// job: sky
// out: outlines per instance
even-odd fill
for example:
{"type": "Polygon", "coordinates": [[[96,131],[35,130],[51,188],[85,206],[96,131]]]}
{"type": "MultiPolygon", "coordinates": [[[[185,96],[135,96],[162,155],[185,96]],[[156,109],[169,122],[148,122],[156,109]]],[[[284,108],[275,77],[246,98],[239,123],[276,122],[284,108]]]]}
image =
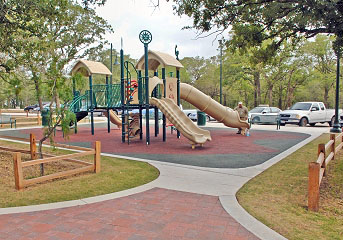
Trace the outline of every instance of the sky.
{"type": "Polygon", "coordinates": [[[179,58],[188,57],[193,57],[198,56],[207,58],[218,54],[218,41],[215,35],[209,37],[196,39],[197,35],[196,30],[182,30],[182,27],[187,26],[192,24],[192,20],[185,16],[181,18],[173,13],[172,3],[160,0],[160,8],[154,8],[150,0],[107,0],[106,5],[95,9],[98,15],[107,20],[114,30],[114,33],[105,36],[108,41],[113,44],[113,49],[120,50],[121,44],[119,39],[123,38],[123,48],[125,53],[136,59],[140,58],[144,53],[144,48],[138,37],[141,30],[149,30],[152,34],[152,41],[149,45],[149,49],[168,53],[174,56],[174,51],[175,45],[178,45],[179,54],[179,58]]]}

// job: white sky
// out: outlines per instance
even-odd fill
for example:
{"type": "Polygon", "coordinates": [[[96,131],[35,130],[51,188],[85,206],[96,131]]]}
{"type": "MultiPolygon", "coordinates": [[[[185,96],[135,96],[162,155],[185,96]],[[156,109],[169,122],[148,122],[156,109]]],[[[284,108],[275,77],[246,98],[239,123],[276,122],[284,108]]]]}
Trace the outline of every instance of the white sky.
{"type": "Polygon", "coordinates": [[[168,53],[174,56],[174,48],[177,43],[180,54],[179,58],[200,56],[207,58],[218,54],[218,42],[215,38],[215,35],[208,37],[195,40],[196,36],[196,30],[180,30],[187,25],[191,25],[192,21],[188,18],[184,16],[182,18],[173,14],[172,3],[160,0],[160,7],[154,11],[150,0],[107,0],[105,6],[96,8],[97,14],[107,20],[114,30],[114,34],[107,34],[106,39],[113,44],[113,49],[120,50],[120,38],[123,37],[124,45],[123,49],[125,54],[130,54],[131,57],[138,59],[144,54],[144,49],[143,45],[139,40],[138,36],[141,30],[149,30],[152,34],[152,41],[149,45],[149,49],[168,53]]]}

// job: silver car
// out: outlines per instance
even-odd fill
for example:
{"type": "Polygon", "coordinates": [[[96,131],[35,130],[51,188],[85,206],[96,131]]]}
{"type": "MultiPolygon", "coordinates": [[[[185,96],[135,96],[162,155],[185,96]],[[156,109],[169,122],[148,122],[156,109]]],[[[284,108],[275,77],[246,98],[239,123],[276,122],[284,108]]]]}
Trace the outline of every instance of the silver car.
{"type": "MultiPolygon", "coordinates": [[[[191,112],[193,113],[189,113],[187,116],[193,121],[197,121],[197,112],[191,112]]],[[[207,113],[206,116],[206,121],[208,122],[212,121],[216,121],[216,119],[215,119],[209,115],[207,113]]],[[[233,111],[233,109],[229,107],[227,107],[225,108],[229,111],[233,111]]]]}
{"type": "MultiPolygon", "coordinates": [[[[193,113],[189,113],[188,116],[192,121],[197,121],[197,112],[193,113]]],[[[209,122],[212,118],[208,115],[206,113],[206,121],[209,122]]]]}
{"type": "Polygon", "coordinates": [[[276,107],[272,107],[258,106],[260,107],[256,107],[249,111],[248,117],[249,121],[251,121],[252,124],[259,123],[276,123],[279,116],[280,109],[276,107]]]}

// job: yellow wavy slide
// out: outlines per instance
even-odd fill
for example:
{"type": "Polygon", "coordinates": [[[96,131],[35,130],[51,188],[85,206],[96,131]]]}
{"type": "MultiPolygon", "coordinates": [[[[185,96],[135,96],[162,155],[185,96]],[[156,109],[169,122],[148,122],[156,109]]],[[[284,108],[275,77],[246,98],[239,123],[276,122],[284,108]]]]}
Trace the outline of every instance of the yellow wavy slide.
{"type": "Polygon", "coordinates": [[[194,87],[190,85],[185,83],[180,83],[180,98],[190,103],[196,107],[201,111],[206,113],[218,121],[229,127],[235,128],[250,129],[249,122],[241,120],[237,111],[230,110],[213,99],[209,96],[200,91],[194,87]]]}
{"type": "Polygon", "coordinates": [[[207,141],[211,141],[210,131],[205,130],[201,129],[194,124],[183,112],[174,102],[173,100],[165,98],[160,99],[154,98],[150,98],[150,104],[151,104],[159,108],[166,117],[180,132],[184,136],[189,140],[192,145],[193,150],[196,144],[200,144],[201,146],[207,141]]]}
{"type": "MultiPolygon", "coordinates": [[[[122,126],[122,122],[118,115],[112,110],[109,111],[110,115],[110,120],[113,124],[117,125],[118,128],[121,128],[122,126]]],[[[107,114],[107,112],[105,111],[103,112],[106,117],[108,117],[107,114]]]]}

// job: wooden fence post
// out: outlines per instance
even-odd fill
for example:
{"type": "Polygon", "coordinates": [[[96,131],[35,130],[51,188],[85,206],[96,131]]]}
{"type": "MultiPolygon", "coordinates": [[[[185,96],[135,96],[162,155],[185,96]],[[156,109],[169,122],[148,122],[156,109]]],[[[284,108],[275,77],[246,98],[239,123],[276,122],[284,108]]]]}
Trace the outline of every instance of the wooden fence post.
{"type": "Polygon", "coordinates": [[[330,140],[333,140],[334,142],[332,146],[331,147],[331,148],[330,152],[334,152],[332,153],[334,154],[332,160],[336,159],[335,158],[335,154],[336,142],[335,138],[336,140],[336,135],[334,134],[330,134],[330,140]]]}
{"type": "Polygon", "coordinates": [[[309,165],[309,171],[308,190],[308,209],[312,211],[316,211],[316,213],[319,209],[319,187],[320,185],[319,180],[320,168],[320,164],[315,162],[310,162],[309,165]]]}
{"type": "Polygon", "coordinates": [[[37,123],[39,127],[41,124],[41,120],[40,111],[38,111],[37,114],[37,123]]]}
{"type": "Polygon", "coordinates": [[[22,168],[21,153],[14,153],[13,156],[14,168],[15,186],[16,189],[19,190],[23,188],[23,173],[22,168]]]}
{"type": "Polygon", "coordinates": [[[95,147],[94,164],[94,171],[95,173],[99,173],[100,171],[100,161],[101,147],[101,143],[100,141],[96,141],[95,143],[95,147]]]}
{"type": "Polygon", "coordinates": [[[323,167],[324,169],[324,176],[326,176],[326,157],[325,144],[318,144],[318,155],[316,156],[319,156],[322,151],[324,154],[324,159],[323,164],[319,167],[323,167]]]}
{"type": "Polygon", "coordinates": [[[31,160],[37,159],[37,157],[36,150],[37,152],[36,142],[35,135],[31,133],[30,134],[30,146],[31,160]]]}

